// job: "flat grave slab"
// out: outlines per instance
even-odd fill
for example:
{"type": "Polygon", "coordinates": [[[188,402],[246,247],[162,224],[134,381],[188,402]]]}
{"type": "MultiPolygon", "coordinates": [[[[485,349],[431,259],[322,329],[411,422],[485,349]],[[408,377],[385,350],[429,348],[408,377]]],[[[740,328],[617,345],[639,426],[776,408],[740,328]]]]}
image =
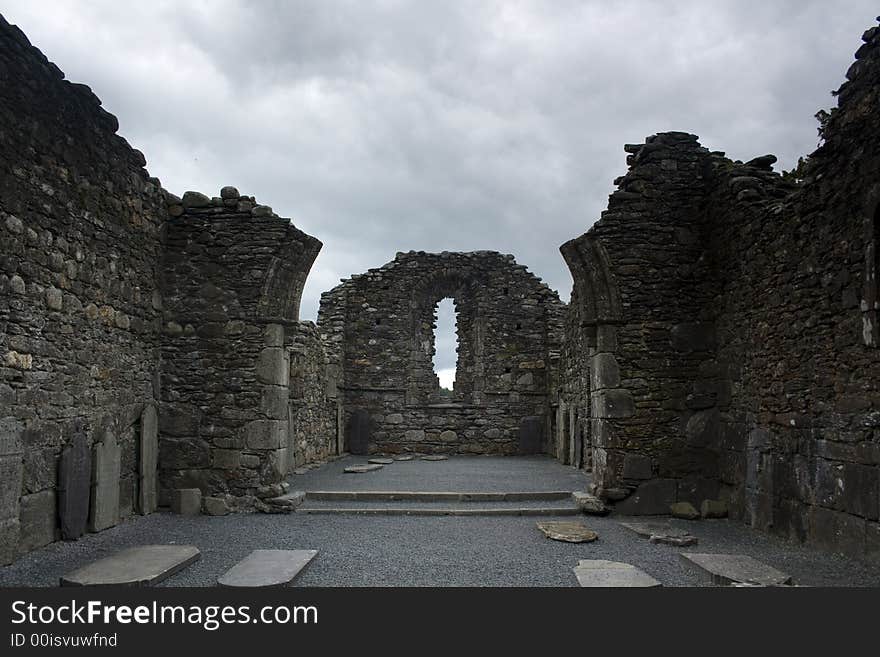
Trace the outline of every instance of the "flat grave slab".
{"type": "Polygon", "coordinates": [[[317,550],[254,550],[245,558],[234,566],[218,579],[218,585],[224,587],[237,587],[260,588],[288,586],[302,571],[317,554],[317,550]]]}
{"type": "Polygon", "coordinates": [[[547,538],[559,541],[575,543],[580,543],[596,541],[599,535],[581,522],[575,521],[547,521],[535,523],[538,528],[547,538]]]}
{"type": "Polygon", "coordinates": [[[573,570],[581,587],[618,588],[628,588],[661,587],[661,583],[643,571],[630,564],[603,560],[581,560],[573,570]]]}
{"type": "Polygon", "coordinates": [[[448,457],[444,455],[427,455],[421,457],[421,460],[428,461],[443,461],[448,460],[448,457]]]}
{"type": "Polygon", "coordinates": [[[410,455],[400,455],[402,456],[397,456],[393,459],[396,461],[410,461],[414,459],[414,456],[410,455]]]}
{"type": "Polygon", "coordinates": [[[694,545],[698,543],[698,538],[690,534],[687,530],[674,527],[668,523],[652,522],[620,522],[619,524],[641,536],[648,538],[653,543],[658,543],[682,547],[694,545]]]}
{"type": "Polygon", "coordinates": [[[695,566],[709,575],[713,584],[724,586],[735,584],[750,584],[764,586],[776,586],[790,584],[791,576],[757,560],[747,555],[729,554],[708,554],[680,553],[681,558],[687,563],[695,566]]]}
{"type": "Polygon", "coordinates": [[[343,473],[365,473],[381,469],[385,466],[378,464],[362,464],[360,465],[355,465],[344,468],[343,473]]]}
{"type": "Polygon", "coordinates": [[[60,586],[97,586],[101,585],[134,586],[151,586],[166,579],[200,559],[202,553],[193,545],[146,545],[128,548],[78,569],[60,578],[60,586]]]}
{"type": "Polygon", "coordinates": [[[368,464],[373,464],[388,465],[394,463],[394,460],[390,458],[377,457],[368,459],[368,464]]]}

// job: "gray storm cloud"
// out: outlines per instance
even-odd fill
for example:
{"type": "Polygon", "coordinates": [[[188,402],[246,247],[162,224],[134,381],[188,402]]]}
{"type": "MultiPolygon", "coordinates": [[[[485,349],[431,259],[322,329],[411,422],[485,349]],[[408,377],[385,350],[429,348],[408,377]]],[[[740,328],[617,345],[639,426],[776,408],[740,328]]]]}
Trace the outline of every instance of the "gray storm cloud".
{"type": "MultiPolygon", "coordinates": [[[[699,134],[704,145],[742,160],[772,151],[786,169],[817,145],[815,112],[834,103],[829,93],[841,83],[863,30],[875,22],[876,3],[869,0],[742,2],[330,2],[40,2],[7,0],[2,11],[73,80],[88,83],[120,122],[120,132],[147,156],[149,169],[174,193],[195,189],[215,194],[226,183],[253,195],[325,243],[303,294],[303,319],[315,318],[319,295],[342,278],[385,263],[399,250],[496,250],[512,254],[567,299],[571,281],[557,248],[561,243],[586,231],[604,208],[614,178],[626,171],[622,145],[673,128],[699,134]]],[[[454,367],[454,337],[438,337],[438,369],[454,367]]]]}

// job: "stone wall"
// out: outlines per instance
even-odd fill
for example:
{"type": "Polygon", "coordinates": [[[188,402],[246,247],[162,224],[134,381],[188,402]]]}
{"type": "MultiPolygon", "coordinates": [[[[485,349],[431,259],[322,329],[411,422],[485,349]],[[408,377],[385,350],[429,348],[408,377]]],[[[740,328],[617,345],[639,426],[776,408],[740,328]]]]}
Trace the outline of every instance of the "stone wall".
{"type": "Polygon", "coordinates": [[[17,29],[0,19],[0,360],[0,564],[60,537],[60,518],[77,517],[73,533],[81,532],[88,514],[92,529],[101,529],[132,513],[152,511],[153,473],[140,470],[144,462],[140,443],[154,441],[153,405],[158,389],[160,302],[157,279],[160,248],[160,228],[166,212],[163,191],[144,169],[145,158],[116,133],[118,125],[87,86],[70,83],[17,29]],[[83,467],[72,472],[86,481],[58,481],[71,473],[58,466],[63,450],[85,449],[83,467]],[[74,499],[68,492],[85,487],[85,495],[74,499]]]}
{"type": "Polygon", "coordinates": [[[213,199],[196,192],[188,192],[180,199],[169,197],[169,220],[165,226],[165,245],[162,261],[163,285],[162,401],[160,409],[160,498],[163,502],[172,489],[199,488],[204,494],[246,496],[260,486],[281,481],[296,460],[292,449],[296,428],[291,426],[291,415],[302,397],[302,378],[315,377],[315,363],[300,363],[301,373],[293,374],[291,352],[310,357],[309,350],[320,350],[318,343],[304,342],[298,322],[299,301],[306,276],[322,244],[294,227],[291,222],[229,186],[213,199]],[[298,379],[299,399],[291,390],[291,379],[298,379]]]}
{"type": "Polygon", "coordinates": [[[214,200],[192,191],[180,199],[167,192],[144,170],[145,158],[116,133],[118,124],[86,86],[69,82],[19,31],[0,17],[0,532],[0,564],[60,538],[69,539],[111,527],[132,513],[149,513],[169,501],[173,489],[195,487],[216,499],[252,500],[298,464],[336,454],[339,415],[333,369],[313,324],[297,321],[304,282],[321,243],[229,186],[214,200]]]}
{"type": "Polygon", "coordinates": [[[338,368],[347,431],[346,448],[353,452],[432,452],[509,454],[547,450],[549,441],[551,391],[561,335],[562,306],[558,296],[509,256],[487,251],[471,253],[398,253],[394,262],[354,277],[323,296],[319,321],[334,366],[338,368]],[[433,370],[434,336],[437,303],[448,296],[454,300],[457,313],[458,355],[453,395],[443,395],[433,370]]]}
{"type": "Polygon", "coordinates": [[[880,436],[875,429],[880,403],[878,388],[876,258],[880,126],[877,121],[880,66],[878,27],[870,29],[838,94],[839,104],[823,127],[824,143],[795,177],[772,172],[773,155],[739,163],[701,147],[692,134],[666,133],[649,138],[645,144],[627,146],[630,166],[601,219],[588,233],[561,247],[575,280],[568,326],[565,393],[590,409],[595,479],[598,491],[628,513],[663,513],[674,500],[728,499],[732,516],[755,526],[859,556],[878,556],[880,488],[880,436]],[[590,361],[590,378],[576,367],[577,350],[590,361]]]}

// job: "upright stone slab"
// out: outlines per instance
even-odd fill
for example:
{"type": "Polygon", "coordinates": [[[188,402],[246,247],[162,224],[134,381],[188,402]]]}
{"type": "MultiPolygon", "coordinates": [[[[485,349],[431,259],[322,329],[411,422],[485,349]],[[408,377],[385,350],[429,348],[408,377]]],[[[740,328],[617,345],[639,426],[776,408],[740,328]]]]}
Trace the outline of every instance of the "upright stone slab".
{"type": "Polygon", "coordinates": [[[116,525],[119,519],[119,498],[121,459],[121,449],[117,443],[115,434],[109,430],[105,432],[103,442],[94,445],[94,456],[93,477],[89,529],[93,532],[98,532],[116,525]]]}
{"type": "Polygon", "coordinates": [[[355,409],[351,415],[346,429],[346,442],[348,446],[348,451],[354,455],[364,455],[368,454],[371,429],[370,413],[364,409],[355,409]]]}
{"type": "Polygon", "coordinates": [[[543,442],[544,422],[542,418],[538,416],[524,417],[520,424],[519,431],[519,443],[518,450],[521,455],[540,454],[543,449],[543,442]]]}
{"type": "Polygon", "coordinates": [[[185,545],[148,545],[128,548],[76,570],[60,578],[60,586],[151,586],[166,579],[200,559],[201,553],[195,546],[185,545]]]}
{"type": "Polygon", "coordinates": [[[138,510],[143,515],[147,515],[155,511],[157,507],[157,480],[156,476],[158,456],[158,420],[156,408],[153,404],[147,404],[141,416],[141,431],[139,449],[139,481],[138,510]]]}
{"type": "Polygon", "coordinates": [[[231,587],[263,588],[288,586],[310,562],[317,554],[317,550],[254,550],[244,559],[237,564],[218,579],[218,586],[231,587]]]}
{"type": "Polygon", "coordinates": [[[67,445],[63,448],[60,461],[58,481],[58,507],[62,540],[76,540],[85,533],[89,516],[91,484],[92,460],[85,432],[80,430],[74,433],[67,445]]]}
{"type": "Polygon", "coordinates": [[[643,571],[630,564],[603,560],[581,560],[573,570],[581,587],[616,588],[630,588],[661,587],[661,583],[643,571]]]}
{"type": "Polygon", "coordinates": [[[751,584],[765,586],[776,586],[788,584],[792,581],[789,575],[746,555],[681,553],[681,558],[687,563],[695,566],[709,575],[713,584],[724,586],[732,584],[751,584]]]}
{"type": "Polygon", "coordinates": [[[0,565],[10,564],[17,557],[20,532],[20,523],[19,519],[23,469],[21,434],[23,428],[20,422],[13,418],[0,419],[0,565]]]}

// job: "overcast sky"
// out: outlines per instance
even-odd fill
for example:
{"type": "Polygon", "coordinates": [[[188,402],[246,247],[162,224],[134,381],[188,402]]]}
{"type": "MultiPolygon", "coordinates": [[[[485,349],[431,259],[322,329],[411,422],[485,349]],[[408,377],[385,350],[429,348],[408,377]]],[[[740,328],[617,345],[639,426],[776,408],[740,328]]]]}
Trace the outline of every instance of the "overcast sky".
{"type": "MultiPolygon", "coordinates": [[[[400,250],[496,250],[513,255],[567,299],[572,282],[557,247],[587,230],[605,206],[613,179],[627,170],[622,145],[668,129],[698,133],[703,144],[739,160],[774,152],[784,169],[817,146],[815,111],[834,104],[829,92],[840,85],[864,30],[875,23],[877,0],[591,1],[494,2],[477,0],[256,2],[210,0],[166,2],[4,0],[2,13],[74,81],[88,84],[120,122],[120,133],[145,154],[150,172],[176,195],[192,189],[215,195],[227,183],[267,205],[325,243],[303,294],[302,318],[315,319],[319,295],[345,277],[386,263],[400,250]]],[[[447,312],[438,366],[448,371],[454,359],[447,312]]]]}

